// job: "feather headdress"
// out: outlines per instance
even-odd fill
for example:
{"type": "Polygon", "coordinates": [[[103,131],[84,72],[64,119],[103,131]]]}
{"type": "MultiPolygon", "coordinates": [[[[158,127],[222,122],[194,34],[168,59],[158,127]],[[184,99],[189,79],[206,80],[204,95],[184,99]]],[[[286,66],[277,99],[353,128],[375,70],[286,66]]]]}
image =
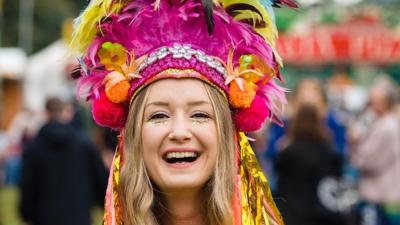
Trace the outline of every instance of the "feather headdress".
{"type": "MultiPolygon", "coordinates": [[[[225,94],[233,112],[233,116],[238,136],[238,171],[236,203],[240,205],[240,210],[235,210],[236,225],[284,224],[272,198],[268,185],[243,132],[250,132],[259,129],[267,118],[279,123],[280,107],[274,104],[278,102],[285,104],[284,90],[275,83],[274,78],[281,79],[279,71],[280,59],[275,49],[277,34],[272,8],[285,4],[291,7],[297,7],[296,3],[290,0],[138,0],[92,0],[88,7],[76,21],[74,34],[71,47],[82,54],[80,61],[80,73],[74,72],[75,77],[79,77],[78,94],[93,102],[93,117],[98,124],[116,129],[123,130],[130,106],[130,102],[143,87],[159,79],[188,77],[200,79],[211,84],[225,94]]],[[[121,143],[114,160],[106,198],[105,225],[122,224],[121,218],[122,210],[119,204],[117,188],[120,168],[123,164],[123,143],[121,143]]]]}

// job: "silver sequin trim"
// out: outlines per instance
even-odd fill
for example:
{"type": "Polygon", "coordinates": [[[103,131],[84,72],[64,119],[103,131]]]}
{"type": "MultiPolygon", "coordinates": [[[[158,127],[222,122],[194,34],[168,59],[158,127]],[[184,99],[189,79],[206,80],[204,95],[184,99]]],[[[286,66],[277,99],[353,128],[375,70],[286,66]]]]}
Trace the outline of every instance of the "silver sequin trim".
{"type": "Polygon", "coordinates": [[[220,73],[226,78],[227,76],[227,72],[225,68],[220,61],[213,57],[206,55],[203,51],[194,49],[188,44],[181,45],[181,44],[176,43],[171,47],[162,47],[158,49],[154,52],[149,55],[139,66],[139,72],[140,72],[157,61],[162,59],[168,56],[168,55],[172,55],[172,57],[177,59],[182,58],[189,60],[194,56],[198,61],[206,64],[220,73]]]}

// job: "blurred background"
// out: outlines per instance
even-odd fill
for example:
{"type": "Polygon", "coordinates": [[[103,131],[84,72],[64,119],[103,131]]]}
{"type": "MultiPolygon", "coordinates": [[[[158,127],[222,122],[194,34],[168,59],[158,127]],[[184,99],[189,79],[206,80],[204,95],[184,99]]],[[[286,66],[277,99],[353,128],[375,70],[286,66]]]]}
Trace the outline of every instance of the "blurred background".
{"type": "MultiPolygon", "coordinates": [[[[275,10],[280,37],[278,41],[278,50],[284,60],[283,76],[285,80],[283,84],[288,90],[288,104],[282,116],[284,127],[273,124],[266,125],[260,132],[254,133],[254,148],[263,168],[267,174],[277,202],[288,225],[295,224],[300,225],[321,224],[400,225],[400,131],[400,109],[398,100],[400,73],[400,0],[298,0],[301,6],[298,10],[283,8],[275,10]]],[[[50,97],[57,97],[73,115],[68,121],[89,138],[106,168],[110,165],[117,133],[93,125],[89,104],[75,98],[75,82],[69,76],[76,63],[76,57],[69,52],[68,45],[72,31],[72,21],[89,2],[85,0],[0,0],[0,225],[14,225],[25,224],[20,213],[20,185],[23,152],[30,140],[35,138],[46,121],[45,102],[50,97]]],[[[101,224],[101,207],[93,207],[92,224],[101,224]]]]}

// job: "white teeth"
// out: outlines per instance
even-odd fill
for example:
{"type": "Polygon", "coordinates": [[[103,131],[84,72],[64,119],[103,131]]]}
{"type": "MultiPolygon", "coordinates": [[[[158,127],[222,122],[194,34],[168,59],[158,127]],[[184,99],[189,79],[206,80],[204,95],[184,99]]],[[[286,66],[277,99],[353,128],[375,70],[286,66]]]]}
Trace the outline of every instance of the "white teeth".
{"type": "Polygon", "coordinates": [[[166,157],[167,159],[176,158],[184,158],[193,157],[197,157],[197,153],[193,152],[169,152],[166,157]]]}

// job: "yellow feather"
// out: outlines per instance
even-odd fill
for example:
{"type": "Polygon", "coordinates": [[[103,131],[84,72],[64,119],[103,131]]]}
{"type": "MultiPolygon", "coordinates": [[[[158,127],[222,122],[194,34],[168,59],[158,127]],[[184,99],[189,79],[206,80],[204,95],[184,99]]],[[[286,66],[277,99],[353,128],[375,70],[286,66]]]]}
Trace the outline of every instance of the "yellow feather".
{"type": "Polygon", "coordinates": [[[101,21],[105,17],[109,16],[110,14],[119,12],[123,6],[121,0],[116,1],[110,0],[92,0],[89,5],[81,15],[75,20],[75,25],[72,40],[70,44],[70,48],[81,53],[85,51],[99,31],[97,26],[101,21]]]}
{"type": "Polygon", "coordinates": [[[255,19],[258,21],[263,21],[266,26],[262,28],[258,28],[253,25],[255,32],[259,33],[274,49],[277,36],[277,29],[275,24],[268,12],[259,0],[219,0],[220,4],[225,8],[227,8],[235,4],[243,4],[250,5],[257,9],[261,13],[259,14],[250,10],[238,10],[234,12],[239,13],[233,17],[236,20],[251,19],[255,19]]]}

